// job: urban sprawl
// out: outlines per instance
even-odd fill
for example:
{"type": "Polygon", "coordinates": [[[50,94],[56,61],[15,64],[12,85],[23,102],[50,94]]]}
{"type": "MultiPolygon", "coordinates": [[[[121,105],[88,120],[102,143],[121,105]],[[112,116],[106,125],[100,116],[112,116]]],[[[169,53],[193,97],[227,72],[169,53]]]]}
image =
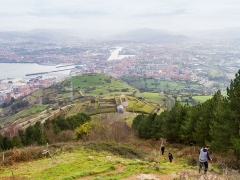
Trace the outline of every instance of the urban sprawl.
{"type": "MultiPolygon", "coordinates": [[[[240,46],[236,42],[228,40],[191,40],[181,43],[166,43],[162,44],[150,43],[134,43],[87,41],[44,42],[30,42],[19,39],[14,41],[0,41],[0,63],[38,63],[41,65],[51,65],[68,64],[75,65],[68,77],[74,75],[86,73],[105,73],[117,78],[121,78],[127,75],[158,79],[158,80],[185,81],[193,81],[200,84],[210,92],[214,92],[218,89],[226,90],[226,88],[240,67],[240,46]]],[[[42,79],[40,75],[35,77],[27,76],[24,78],[20,77],[12,79],[0,79],[0,103],[10,100],[12,97],[17,98],[25,96],[39,89],[63,81],[67,76],[62,76],[42,79]]]]}

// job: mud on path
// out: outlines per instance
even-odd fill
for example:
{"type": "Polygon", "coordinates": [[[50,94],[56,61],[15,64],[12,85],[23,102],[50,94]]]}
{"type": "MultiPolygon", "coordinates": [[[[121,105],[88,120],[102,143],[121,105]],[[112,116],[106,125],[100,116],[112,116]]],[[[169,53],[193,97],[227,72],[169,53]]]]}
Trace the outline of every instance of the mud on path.
{"type": "MultiPolygon", "coordinates": [[[[175,174],[170,174],[162,175],[152,174],[154,173],[148,174],[144,174],[138,173],[126,178],[121,179],[124,180],[151,180],[172,180],[177,177],[179,177],[175,174]]],[[[100,178],[107,175],[116,174],[124,171],[125,169],[126,168],[120,165],[119,165],[116,170],[114,170],[109,172],[101,173],[89,176],[82,177],[77,179],[78,180],[90,180],[96,178],[98,176],[100,178]]]]}

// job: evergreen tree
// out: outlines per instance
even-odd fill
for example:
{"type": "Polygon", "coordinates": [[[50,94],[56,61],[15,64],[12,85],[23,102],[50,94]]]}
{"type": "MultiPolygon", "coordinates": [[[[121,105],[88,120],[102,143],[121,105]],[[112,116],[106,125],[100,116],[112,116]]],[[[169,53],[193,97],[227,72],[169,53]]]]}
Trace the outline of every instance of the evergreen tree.
{"type": "Polygon", "coordinates": [[[197,105],[190,108],[189,109],[186,114],[185,121],[184,120],[180,128],[180,136],[181,140],[185,143],[195,142],[195,140],[193,134],[195,133],[196,123],[201,115],[201,104],[197,104],[197,105]]]}
{"type": "Polygon", "coordinates": [[[198,145],[203,146],[208,142],[211,142],[212,139],[210,134],[209,133],[210,129],[210,125],[212,122],[214,118],[213,112],[215,107],[214,108],[214,103],[212,99],[208,100],[202,104],[201,105],[199,109],[199,116],[196,120],[195,126],[195,130],[193,133],[194,140],[196,141],[198,145]]]}
{"type": "Polygon", "coordinates": [[[216,105],[216,108],[214,109],[213,110],[214,119],[211,124],[210,127],[210,134],[212,138],[211,145],[211,149],[215,151],[221,152],[225,152],[229,150],[229,149],[233,147],[230,141],[232,132],[231,133],[230,127],[231,129],[231,122],[229,116],[229,115],[231,112],[228,105],[227,100],[226,98],[222,96],[220,91],[216,92],[218,93],[215,93],[214,97],[212,98],[216,105]]]}
{"type": "Polygon", "coordinates": [[[133,119],[132,128],[135,130],[137,130],[140,123],[145,117],[145,115],[141,114],[142,115],[138,115],[133,119]]]}
{"type": "Polygon", "coordinates": [[[235,79],[233,80],[231,80],[230,86],[231,87],[227,88],[227,93],[229,105],[231,110],[231,114],[229,114],[231,123],[231,126],[229,130],[232,131],[231,141],[233,144],[235,148],[237,154],[240,159],[240,112],[239,114],[240,106],[240,69],[235,75],[235,79]]]}
{"type": "Polygon", "coordinates": [[[2,141],[3,146],[3,150],[7,150],[12,148],[13,146],[12,147],[12,142],[11,141],[8,137],[4,136],[3,139],[3,143],[2,141]]]}
{"type": "Polygon", "coordinates": [[[180,134],[180,129],[182,125],[185,120],[186,115],[189,108],[188,105],[181,105],[177,100],[175,104],[173,107],[169,112],[169,113],[164,114],[163,121],[164,125],[163,129],[165,138],[167,138],[169,142],[179,142],[181,141],[180,134]]]}
{"type": "Polygon", "coordinates": [[[23,146],[23,144],[22,144],[20,139],[16,136],[15,135],[12,139],[12,147],[16,147],[19,148],[23,146]]]}

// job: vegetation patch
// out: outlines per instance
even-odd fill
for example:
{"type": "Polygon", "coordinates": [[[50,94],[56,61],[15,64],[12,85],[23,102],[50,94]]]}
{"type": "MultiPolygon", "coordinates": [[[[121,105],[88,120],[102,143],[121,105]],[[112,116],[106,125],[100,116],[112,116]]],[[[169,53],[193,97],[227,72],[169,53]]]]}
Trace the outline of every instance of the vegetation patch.
{"type": "Polygon", "coordinates": [[[194,96],[192,97],[196,102],[203,103],[208,100],[212,98],[214,96],[194,96]]]}

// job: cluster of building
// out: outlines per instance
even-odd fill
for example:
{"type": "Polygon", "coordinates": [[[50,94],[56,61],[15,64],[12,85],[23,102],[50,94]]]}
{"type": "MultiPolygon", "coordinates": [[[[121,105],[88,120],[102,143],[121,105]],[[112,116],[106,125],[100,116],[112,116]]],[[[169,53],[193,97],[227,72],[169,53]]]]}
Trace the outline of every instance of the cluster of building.
{"type": "MultiPolygon", "coordinates": [[[[64,43],[48,44],[44,43],[34,44],[28,44],[21,46],[16,43],[0,46],[0,62],[27,62],[44,63],[51,62],[52,64],[67,63],[74,63],[76,68],[76,74],[81,73],[105,73],[115,77],[120,78],[126,75],[138,76],[148,78],[195,81],[204,86],[209,86],[215,82],[225,83],[229,83],[230,79],[234,78],[234,75],[240,67],[240,48],[239,44],[233,43],[232,44],[227,41],[215,41],[200,40],[196,41],[191,41],[183,43],[155,44],[128,43],[119,45],[115,42],[94,42],[64,43]],[[118,53],[114,51],[121,49],[118,53]]],[[[8,100],[12,97],[16,98],[27,95],[36,90],[42,87],[46,87],[59,81],[64,80],[60,78],[42,79],[32,78],[34,79],[25,79],[1,80],[0,85],[0,102],[8,100]]]]}
{"type": "Polygon", "coordinates": [[[22,97],[23,97],[28,95],[35,91],[40,89],[41,88],[47,87],[54,84],[65,80],[65,78],[59,78],[53,77],[55,78],[41,79],[40,77],[37,77],[29,79],[19,78],[3,80],[0,80],[0,103],[7,102],[11,100],[11,98],[19,99],[17,98],[22,97]]]}

